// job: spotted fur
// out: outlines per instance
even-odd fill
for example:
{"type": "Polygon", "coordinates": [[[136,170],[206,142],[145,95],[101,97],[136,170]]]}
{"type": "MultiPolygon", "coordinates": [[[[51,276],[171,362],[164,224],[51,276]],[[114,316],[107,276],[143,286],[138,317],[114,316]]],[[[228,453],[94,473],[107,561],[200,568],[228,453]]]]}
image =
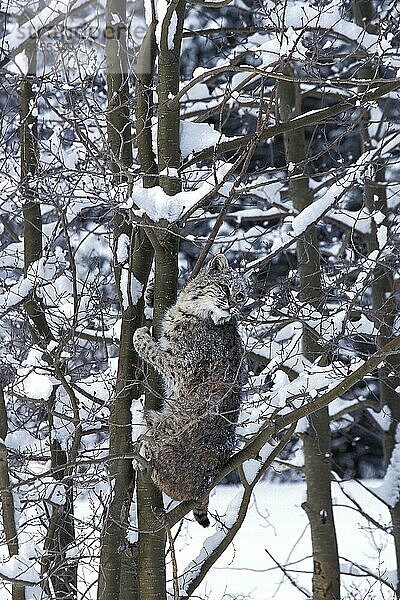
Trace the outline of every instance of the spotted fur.
{"type": "MultiPolygon", "coordinates": [[[[152,477],[157,486],[174,500],[193,500],[201,497],[232,454],[235,446],[235,432],[240,406],[240,394],[245,375],[242,345],[237,326],[240,311],[247,299],[247,284],[238,272],[230,268],[224,255],[218,255],[182,291],[175,305],[168,310],[162,321],[161,336],[158,341],[152,338],[147,328],[138,329],[134,336],[134,346],[139,355],[162,375],[165,383],[165,394],[164,405],[161,411],[153,411],[148,415],[149,429],[146,436],[145,453],[153,466],[152,477]]],[[[208,526],[207,508],[208,502],[201,500],[194,512],[196,520],[204,526],[208,526]]]]}

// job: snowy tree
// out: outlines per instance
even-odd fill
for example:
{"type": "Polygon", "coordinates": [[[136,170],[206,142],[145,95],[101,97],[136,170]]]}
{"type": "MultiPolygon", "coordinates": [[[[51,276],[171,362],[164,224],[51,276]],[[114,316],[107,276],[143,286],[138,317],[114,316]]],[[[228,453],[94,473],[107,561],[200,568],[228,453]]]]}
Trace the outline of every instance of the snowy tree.
{"type": "MultiPolygon", "coordinates": [[[[1,70],[0,295],[0,468],[2,519],[2,559],[0,571],[4,593],[14,600],[95,598],[109,600],[204,597],[217,560],[231,549],[251,513],[256,489],[276,471],[302,473],[307,481],[306,511],[310,522],[314,567],[305,578],[279,559],[274,564],[301,596],[318,598],[367,597],[377,581],[384,599],[398,592],[399,553],[398,397],[399,391],[397,305],[398,254],[399,12],[396,2],[319,2],[269,1],[182,2],[108,0],[104,3],[53,0],[39,3],[11,2],[2,14],[1,70]],[[220,499],[223,479],[236,473],[236,492],[227,507],[214,511],[213,532],[206,535],[200,551],[191,548],[192,525],[189,514],[195,502],[171,503],[150,480],[149,467],[138,453],[147,411],[161,408],[163,397],[161,382],[154,372],[144,373],[132,344],[133,332],[144,323],[152,324],[157,339],[165,310],[176,300],[177,289],[198,272],[210,256],[222,251],[237,268],[251,276],[253,294],[246,307],[241,330],[250,366],[235,452],[209,489],[220,499]],[[379,536],[395,541],[397,572],[392,576],[379,562],[355,563],[341,550],[345,533],[333,522],[335,490],[347,490],[334,463],[332,436],[349,433],[362,417],[384,435],[386,475],[374,494],[390,512],[392,524],[382,525],[354,497],[347,500],[366,521],[376,544],[379,536]],[[144,306],[144,293],[150,277],[154,280],[154,313],[144,306]],[[179,554],[183,546],[189,561],[185,568],[179,554]],[[134,472],[133,458],[147,468],[134,472]]],[[[240,597],[242,590],[228,586],[225,597],[240,597]]],[[[266,598],[265,590],[256,589],[254,597],[266,598]]]]}

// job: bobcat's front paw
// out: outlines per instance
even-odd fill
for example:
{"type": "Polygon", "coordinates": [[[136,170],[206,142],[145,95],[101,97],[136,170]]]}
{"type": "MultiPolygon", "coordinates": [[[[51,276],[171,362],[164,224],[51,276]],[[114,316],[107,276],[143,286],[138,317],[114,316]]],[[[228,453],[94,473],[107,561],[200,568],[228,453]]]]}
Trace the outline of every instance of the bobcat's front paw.
{"type": "Polygon", "coordinates": [[[134,332],[133,337],[133,344],[137,350],[136,346],[142,341],[147,339],[151,337],[149,328],[147,327],[140,327],[134,332]]]}
{"type": "Polygon", "coordinates": [[[150,342],[151,345],[152,339],[149,329],[146,327],[142,327],[137,329],[134,333],[133,338],[133,345],[135,349],[138,354],[142,359],[147,360],[148,348],[150,342]]]}

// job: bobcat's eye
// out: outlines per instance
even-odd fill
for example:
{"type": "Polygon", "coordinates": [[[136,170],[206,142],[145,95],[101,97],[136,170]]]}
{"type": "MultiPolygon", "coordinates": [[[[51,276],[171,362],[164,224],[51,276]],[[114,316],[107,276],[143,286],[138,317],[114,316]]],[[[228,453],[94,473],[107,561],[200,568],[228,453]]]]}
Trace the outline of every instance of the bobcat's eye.
{"type": "Polygon", "coordinates": [[[235,297],[235,299],[237,302],[241,302],[244,301],[245,297],[244,293],[242,292],[238,292],[235,297]]]}
{"type": "Polygon", "coordinates": [[[220,286],[221,290],[227,295],[228,298],[230,295],[230,290],[228,286],[223,284],[220,284],[220,286]]]}

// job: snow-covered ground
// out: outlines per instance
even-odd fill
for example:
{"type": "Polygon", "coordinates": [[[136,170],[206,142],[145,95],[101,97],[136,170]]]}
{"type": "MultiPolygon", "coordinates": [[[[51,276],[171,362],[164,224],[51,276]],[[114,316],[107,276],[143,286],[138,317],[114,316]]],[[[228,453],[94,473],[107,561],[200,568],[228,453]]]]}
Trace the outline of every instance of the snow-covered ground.
{"type": "MultiPolygon", "coordinates": [[[[270,483],[265,481],[258,484],[245,521],[231,545],[216,563],[191,597],[198,600],[302,600],[310,597],[312,569],[310,534],[306,515],[301,505],[305,498],[305,483],[270,483]]],[[[356,482],[350,481],[343,484],[344,494],[337,482],[333,483],[333,490],[340,559],[342,567],[342,600],[395,600],[395,594],[382,580],[392,580],[395,567],[394,545],[390,534],[379,529],[390,526],[389,511],[371,492],[381,485],[381,481],[356,482]],[[363,515],[349,497],[353,498],[362,509],[363,515]]],[[[88,497],[85,493],[77,504],[76,516],[82,527],[78,554],[85,558],[80,564],[80,600],[95,600],[98,564],[93,555],[98,554],[98,526],[94,527],[93,514],[89,508],[88,497]]],[[[174,546],[179,576],[201,552],[203,546],[212,547],[212,543],[205,540],[218,531],[218,524],[213,517],[211,528],[203,529],[190,517],[172,534],[177,534],[174,546]]],[[[212,496],[210,506],[211,513],[220,517],[223,522],[227,507],[240,491],[240,486],[231,485],[218,487],[212,496]]],[[[37,581],[28,577],[30,563],[21,558],[18,565],[8,562],[7,573],[11,570],[14,577],[22,568],[25,581],[37,581]]],[[[28,586],[26,590],[26,600],[40,600],[44,597],[39,586],[28,586]]],[[[0,600],[11,600],[10,585],[2,580],[0,584],[0,600]]],[[[26,555],[35,556],[35,544],[27,539],[26,555]]],[[[101,515],[100,505],[92,506],[100,519],[101,515]]],[[[6,545],[1,548],[6,559],[6,545]]],[[[168,585],[172,592],[172,581],[168,585]]],[[[171,577],[171,564],[168,568],[171,577]]]]}
{"type": "MultiPolygon", "coordinates": [[[[305,498],[305,487],[303,483],[284,484],[263,482],[256,487],[255,496],[246,519],[232,545],[219,560],[192,597],[203,600],[241,599],[262,600],[298,600],[310,597],[312,570],[310,534],[306,516],[301,506],[305,498]],[[277,566],[273,558],[283,566],[288,565],[287,574],[302,589],[297,589],[277,566]]],[[[389,587],[373,577],[367,577],[360,567],[381,577],[390,579],[395,566],[394,544],[390,535],[379,530],[355,509],[355,505],[341,491],[338,484],[333,483],[333,492],[340,559],[344,572],[349,572],[353,562],[360,566],[357,571],[353,566],[353,575],[342,575],[342,599],[392,599],[396,597],[389,587]]],[[[377,481],[364,482],[364,487],[352,481],[344,483],[344,490],[362,506],[362,510],[383,526],[390,524],[388,509],[365,488],[373,490],[381,484],[377,481]]],[[[179,572],[199,553],[205,539],[214,532],[210,529],[205,530],[195,523],[185,523],[176,543],[176,553],[179,572]]],[[[220,486],[212,498],[210,506],[212,512],[223,516],[225,509],[238,490],[237,486],[220,486]]]]}

